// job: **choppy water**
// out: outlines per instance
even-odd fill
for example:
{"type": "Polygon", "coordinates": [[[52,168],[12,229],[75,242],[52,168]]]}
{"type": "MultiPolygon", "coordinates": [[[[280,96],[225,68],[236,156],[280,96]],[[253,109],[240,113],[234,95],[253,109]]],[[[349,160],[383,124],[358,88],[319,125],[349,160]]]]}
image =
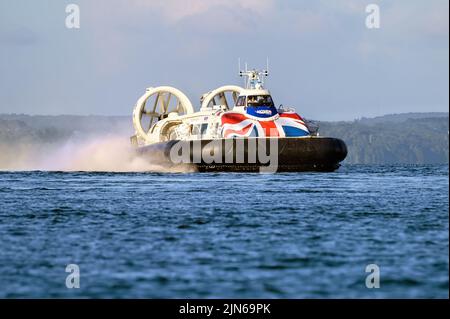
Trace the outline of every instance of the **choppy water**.
{"type": "Polygon", "coordinates": [[[448,231],[449,221],[449,166],[345,166],[335,173],[296,173],[269,175],[253,174],[64,173],[60,172],[0,172],[0,297],[279,297],[283,298],[324,297],[448,297],[449,279],[448,231]],[[381,267],[380,289],[368,289],[365,285],[365,266],[374,263],[381,267]],[[80,289],[68,289],[65,285],[67,264],[77,264],[80,268],[80,289]]]}

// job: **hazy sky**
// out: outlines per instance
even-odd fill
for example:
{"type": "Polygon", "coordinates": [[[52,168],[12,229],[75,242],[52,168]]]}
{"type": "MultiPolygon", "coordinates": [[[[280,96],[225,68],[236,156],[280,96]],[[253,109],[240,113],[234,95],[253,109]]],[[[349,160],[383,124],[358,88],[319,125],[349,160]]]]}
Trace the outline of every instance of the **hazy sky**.
{"type": "Polygon", "coordinates": [[[271,73],[267,83],[276,103],[295,107],[304,117],[322,120],[337,120],[404,112],[448,111],[449,97],[449,0],[335,0],[283,1],[261,0],[115,0],[80,0],[66,1],[44,0],[0,0],[0,113],[131,115],[133,106],[147,86],[172,85],[186,93],[197,108],[201,94],[221,85],[242,83],[237,74],[237,57],[255,67],[265,67],[266,56],[270,58],[271,73]],[[366,4],[378,3],[381,11],[381,29],[369,29],[365,27],[366,4]],[[77,3],[81,10],[80,29],[66,29],[66,4],[77,3]]]}

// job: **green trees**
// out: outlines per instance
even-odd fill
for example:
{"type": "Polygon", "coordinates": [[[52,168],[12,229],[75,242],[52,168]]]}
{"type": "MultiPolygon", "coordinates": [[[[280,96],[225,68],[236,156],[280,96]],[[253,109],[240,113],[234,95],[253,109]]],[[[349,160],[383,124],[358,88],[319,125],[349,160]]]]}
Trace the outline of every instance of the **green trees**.
{"type": "MultiPolygon", "coordinates": [[[[319,122],[321,136],[328,136],[341,138],[346,142],[348,149],[348,155],[344,163],[357,164],[424,164],[449,163],[449,118],[448,113],[412,113],[391,115],[370,119],[363,119],[350,122],[319,122]]],[[[127,116],[110,117],[106,116],[39,116],[17,115],[0,115],[0,146],[2,151],[0,157],[5,157],[10,149],[4,146],[18,146],[22,148],[37,147],[44,145],[59,145],[72,139],[77,141],[94,137],[99,138],[111,134],[122,136],[126,139],[133,134],[131,118],[127,116]]],[[[13,159],[15,154],[8,154],[13,159]]]]}
{"type": "Polygon", "coordinates": [[[414,119],[406,119],[402,121],[376,121],[376,123],[368,121],[340,122],[321,122],[319,131],[321,136],[329,136],[341,138],[346,142],[348,149],[348,156],[344,163],[359,164],[394,164],[398,163],[407,164],[426,164],[449,163],[449,118],[448,117],[441,117],[414,119]]]}

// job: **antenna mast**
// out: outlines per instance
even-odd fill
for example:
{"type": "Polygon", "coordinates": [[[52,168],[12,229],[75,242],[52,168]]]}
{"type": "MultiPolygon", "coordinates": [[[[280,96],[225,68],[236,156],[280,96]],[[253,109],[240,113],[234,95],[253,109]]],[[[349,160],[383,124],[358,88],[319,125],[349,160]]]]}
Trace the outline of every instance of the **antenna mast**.
{"type": "Polygon", "coordinates": [[[238,60],[239,70],[240,68],[239,75],[241,77],[246,77],[245,82],[245,88],[248,89],[263,89],[264,87],[264,80],[269,74],[269,61],[267,57],[266,64],[266,70],[264,70],[260,71],[256,69],[248,70],[247,63],[246,61],[245,64],[245,69],[241,71],[240,64],[240,57],[238,60]]]}

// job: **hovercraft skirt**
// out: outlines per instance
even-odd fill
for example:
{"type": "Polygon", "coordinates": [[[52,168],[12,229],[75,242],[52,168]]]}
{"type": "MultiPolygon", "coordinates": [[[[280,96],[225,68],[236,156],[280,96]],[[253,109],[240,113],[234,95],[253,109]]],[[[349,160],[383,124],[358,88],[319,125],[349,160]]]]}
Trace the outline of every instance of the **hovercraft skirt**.
{"type": "Polygon", "coordinates": [[[344,142],[338,138],[316,137],[309,137],[305,138],[243,138],[211,140],[179,141],[175,140],[138,147],[139,154],[149,159],[151,163],[172,167],[179,165],[187,165],[200,172],[260,172],[262,167],[275,166],[277,172],[323,171],[330,172],[336,170],[347,155],[347,148],[344,142]]]}

